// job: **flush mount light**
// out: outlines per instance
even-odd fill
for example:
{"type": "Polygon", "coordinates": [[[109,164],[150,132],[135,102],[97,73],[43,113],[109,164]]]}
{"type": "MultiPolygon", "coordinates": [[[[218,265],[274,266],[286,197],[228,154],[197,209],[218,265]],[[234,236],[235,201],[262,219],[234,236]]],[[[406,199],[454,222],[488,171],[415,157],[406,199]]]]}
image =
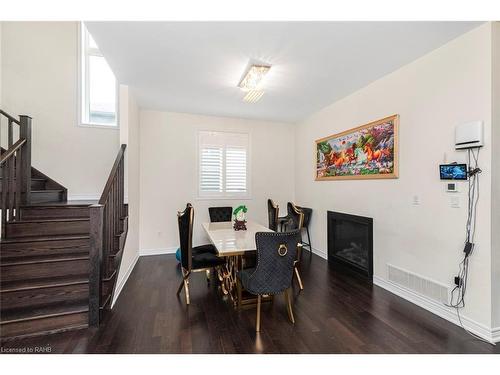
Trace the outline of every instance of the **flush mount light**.
{"type": "Polygon", "coordinates": [[[260,85],[263,79],[270,69],[272,67],[269,65],[250,65],[245,74],[243,78],[238,85],[243,91],[247,91],[258,90],[260,89],[260,85]]]}
{"type": "Polygon", "coordinates": [[[243,99],[245,102],[254,103],[256,102],[263,96],[264,92],[263,90],[250,90],[245,96],[243,99]]]}

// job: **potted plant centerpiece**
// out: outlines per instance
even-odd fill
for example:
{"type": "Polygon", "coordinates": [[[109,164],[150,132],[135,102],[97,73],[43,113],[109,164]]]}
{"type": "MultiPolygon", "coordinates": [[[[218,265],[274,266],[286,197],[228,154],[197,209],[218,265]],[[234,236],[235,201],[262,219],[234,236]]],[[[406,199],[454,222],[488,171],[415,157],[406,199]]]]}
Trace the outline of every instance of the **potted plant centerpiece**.
{"type": "Polygon", "coordinates": [[[240,205],[235,209],[233,213],[234,217],[234,223],[233,227],[235,231],[243,230],[247,230],[246,225],[246,217],[247,207],[244,205],[240,205]]]}

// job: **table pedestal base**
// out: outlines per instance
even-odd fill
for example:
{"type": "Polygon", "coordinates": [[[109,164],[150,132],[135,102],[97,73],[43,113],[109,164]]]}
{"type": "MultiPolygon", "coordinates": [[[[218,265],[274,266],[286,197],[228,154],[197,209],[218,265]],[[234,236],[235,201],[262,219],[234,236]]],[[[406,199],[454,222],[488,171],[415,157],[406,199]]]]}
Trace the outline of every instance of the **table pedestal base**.
{"type": "MultiPolygon", "coordinates": [[[[221,283],[221,289],[223,294],[229,296],[234,306],[238,306],[238,301],[237,275],[236,277],[237,272],[245,268],[245,258],[241,255],[232,255],[226,257],[226,264],[219,268],[218,277],[221,283]]],[[[241,298],[241,305],[257,304],[257,296],[243,290],[242,289],[241,298]]],[[[272,301],[272,296],[263,296],[262,301],[272,301]]]]}

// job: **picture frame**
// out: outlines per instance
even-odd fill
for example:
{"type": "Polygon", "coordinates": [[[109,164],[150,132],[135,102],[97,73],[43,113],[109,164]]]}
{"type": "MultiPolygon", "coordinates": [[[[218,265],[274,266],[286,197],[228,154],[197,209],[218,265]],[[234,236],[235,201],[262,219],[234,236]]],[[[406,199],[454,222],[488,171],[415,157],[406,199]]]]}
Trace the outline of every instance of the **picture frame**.
{"type": "Polygon", "coordinates": [[[319,139],[315,141],[315,181],[358,179],[394,179],[399,177],[398,143],[399,139],[399,115],[395,114],[348,130],[319,139]]]}

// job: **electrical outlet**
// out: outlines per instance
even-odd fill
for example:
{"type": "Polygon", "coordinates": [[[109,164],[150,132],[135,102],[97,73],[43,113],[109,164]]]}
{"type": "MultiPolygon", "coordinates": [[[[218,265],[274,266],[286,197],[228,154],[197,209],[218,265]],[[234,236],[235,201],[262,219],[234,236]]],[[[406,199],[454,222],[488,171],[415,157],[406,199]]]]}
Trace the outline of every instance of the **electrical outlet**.
{"type": "Polygon", "coordinates": [[[421,205],[420,204],[420,199],[418,195],[414,195],[412,200],[412,204],[415,206],[421,205]]]}
{"type": "Polygon", "coordinates": [[[460,198],[457,196],[452,196],[454,197],[450,197],[450,207],[453,208],[460,208],[460,198]]]}

